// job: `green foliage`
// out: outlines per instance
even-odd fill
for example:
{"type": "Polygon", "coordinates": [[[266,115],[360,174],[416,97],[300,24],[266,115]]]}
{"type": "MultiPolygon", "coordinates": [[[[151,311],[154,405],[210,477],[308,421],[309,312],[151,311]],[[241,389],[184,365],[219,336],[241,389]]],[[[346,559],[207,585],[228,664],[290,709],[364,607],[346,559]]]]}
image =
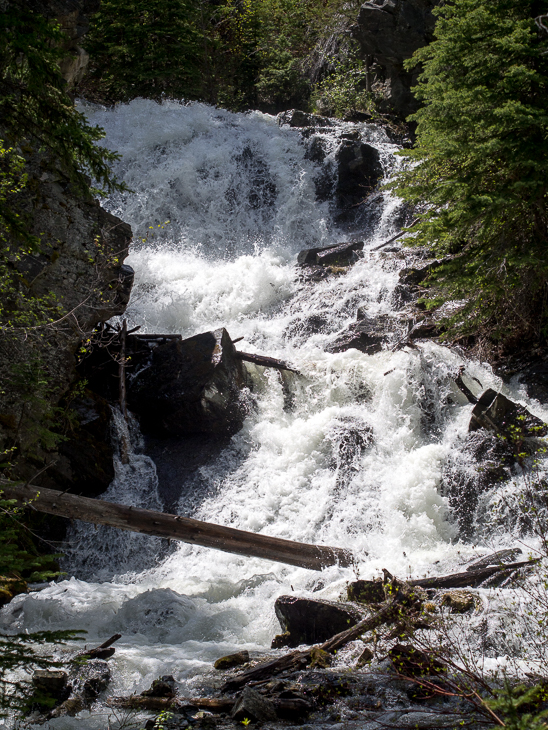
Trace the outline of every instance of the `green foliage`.
{"type": "MultiPolygon", "coordinates": [[[[76,110],[70,97],[66,92],[66,85],[59,71],[59,63],[64,54],[62,48],[65,37],[57,24],[48,21],[21,2],[11,2],[0,11],[0,120],[2,135],[12,145],[29,143],[33,149],[40,149],[48,155],[54,168],[58,170],[83,192],[89,192],[89,175],[106,189],[120,188],[110,171],[110,164],[118,155],[96,144],[105,134],[101,128],[89,125],[84,115],[76,110]]],[[[10,204],[0,200],[0,219],[10,228],[20,229],[10,204]]]]}
{"type": "Polygon", "coordinates": [[[109,98],[117,100],[126,100],[139,96],[160,99],[164,96],[196,98],[200,91],[200,70],[199,61],[204,39],[200,28],[201,18],[199,5],[191,0],[178,0],[172,3],[161,0],[103,0],[99,11],[95,16],[91,31],[86,39],[86,46],[93,59],[95,77],[100,78],[104,94],[109,98]]]}
{"type": "Polygon", "coordinates": [[[335,61],[334,70],[316,86],[314,93],[314,106],[318,112],[332,116],[341,117],[356,111],[370,113],[374,113],[374,105],[373,94],[368,90],[368,71],[363,61],[352,55],[345,61],[335,61]]]}
{"type": "Polygon", "coordinates": [[[539,705],[548,699],[548,691],[540,685],[529,687],[521,685],[512,685],[505,681],[504,688],[495,691],[494,699],[484,701],[486,705],[504,722],[503,727],[509,730],[545,730],[548,726],[545,719],[548,715],[548,711],[539,711],[539,705]]]}
{"type": "Polygon", "coordinates": [[[418,207],[420,218],[412,244],[429,246],[437,256],[450,256],[431,276],[435,291],[428,297],[432,306],[453,299],[461,304],[451,318],[453,332],[470,333],[485,324],[495,339],[504,340],[513,335],[546,335],[546,310],[544,302],[548,280],[548,188],[545,177],[548,166],[548,57],[546,40],[533,19],[546,5],[545,0],[456,0],[438,7],[435,41],[417,52],[407,66],[424,65],[415,94],[424,104],[411,119],[417,123],[417,145],[406,153],[411,163],[392,186],[398,195],[418,207]]]}
{"type": "Polygon", "coordinates": [[[311,88],[304,72],[305,61],[313,46],[326,31],[333,18],[345,10],[355,15],[358,5],[356,0],[221,0],[212,3],[207,0],[130,0],[103,0],[99,13],[95,17],[85,44],[92,58],[92,76],[84,91],[108,101],[127,100],[140,96],[159,100],[165,97],[204,101],[237,110],[259,107],[271,111],[285,109],[290,105],[307,106],[311,88]]]}

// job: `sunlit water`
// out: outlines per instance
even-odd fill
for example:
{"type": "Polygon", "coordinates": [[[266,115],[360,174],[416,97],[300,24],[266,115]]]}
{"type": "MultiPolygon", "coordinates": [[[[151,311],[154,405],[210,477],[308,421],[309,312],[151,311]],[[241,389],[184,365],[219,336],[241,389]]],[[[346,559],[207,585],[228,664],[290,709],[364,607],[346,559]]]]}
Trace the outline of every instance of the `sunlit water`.
{"type": "MultiPolygon", "coordinates": [[[[5,627],[22,630],[86,628],[90,644],[118,632],[124,634],[113,660],[113,693],[141,692],[160,674],[173,674],[184,686],[181,694],[194,695],[215,658],[235,650],[265,651],[279,628],[273,609],[276,596],[289,593],[336,599],[350,579],[378,576],[382,567],[401,577],[450,572],[484,550],[515,545],[513,534],[488,527],[492,493],[483,496],[483,519],[475,541],[461,542],[443,490],[443,465],[449,458],[466,468],[470,459],[461,449],[472,409],[450,379],[464,361],[456,352],[427,341],[415,350],[384,351],[370,357],[355,350],[328,355],[323,347],[355,319],[359,307],[372,316],[393,313],[392,297],[401,261],[367,251],[393,235],[400,203],[385,194],[379,225],[367,234],[365,255],[347,273],[304,288],[296,278],[296,254],[300,249],[344,240],[328,203],[316,203],[314,181],[321,169],[305,157],[306,149],[297,131],[278,127],[275,118],[258,113],[236,115],[203,105],[158,104],[139,100],[112,110],[86,109],[89,119],[107,129],[106,143],[123,155],[115,170],[133,192],[109,198],[105,206],[133,225],[137,241],[127,261],[137,272],[128,318],[143,331],[177,332],[187,336],[224,325],[233,338],[243,337],[240,349],[287,359],[303,374],[282,382],[279,373],[252,368],[256,408],[219,458],[199,471],[200,501],[193,517],[263,534],[348,548],[356,557],[355,568],[330,567],[321,573],[181,544],[165,553],[157,540],[79,526],[71,535],[77,549],[67,566],[76,575],[35,594],[17,597],[0,615],[5,627]],[[308,317],[322,314],[321,331],[307,334],[308,317]]],[[[117,476],[105,499],[155,508],[159,505],[154,466],[146,456],[132,454],[129,466],[116,462],[117,476]]],[[[387,177],[400,164],[385,133],[372,125],[347,125],[380,150],[387,177]]],[[[488,366],[467,362],[467,373],[486,387],[502,388],[488,366]]],[[[527,400],[518,383],[502,390],[547,420],[548,409],[527,400]]],[[[343,125],[329,133],[328,147],[334,154],[343,125]]],[[[73,728],[77,720],[69,718],[50,722],[52,728],[73,728]]],[[[79,726],[100,727],[100,720],[89,718],[79,726]]],[[[395,324],[394,342],[405,327],[395,324]]]]}

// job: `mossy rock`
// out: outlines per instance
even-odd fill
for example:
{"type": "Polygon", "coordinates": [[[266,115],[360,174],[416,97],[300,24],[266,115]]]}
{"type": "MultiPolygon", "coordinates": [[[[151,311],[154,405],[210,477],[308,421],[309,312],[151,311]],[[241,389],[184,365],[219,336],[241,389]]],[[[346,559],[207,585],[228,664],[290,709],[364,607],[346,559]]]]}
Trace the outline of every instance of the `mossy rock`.
{"type": "Polygon", "coordinates": [[[0,576],[0,606],[6,605],[8,603],[17,595],[28,592],[28,585],[23,579],[17,578],[8,578],[0,576]]]}
{"type": "Polygon", "coordinates": [[[215,661],[214,668],[218,670],[226,670],[236,666],[240,666],[249,662],[250,658],[248,650],[243,650],[243,651],[222,657],[215,661]]]}
{"type": "Polygon", "coordinates": [[[477,594],[469,590],[459,590],[455,589],[444,593],[441,598],[441,606],[449,608],[451,613],[457,613],[462,614],[474,610],[480,606],[480,600],[477,594]]]}
{"type": "Polygon", "coordinates": [[[380,578],[375,580],[358,580],[348,584],[347,589],[347,600],[366,604],[383,602],[385,599],[384,585],[380,578]]]}

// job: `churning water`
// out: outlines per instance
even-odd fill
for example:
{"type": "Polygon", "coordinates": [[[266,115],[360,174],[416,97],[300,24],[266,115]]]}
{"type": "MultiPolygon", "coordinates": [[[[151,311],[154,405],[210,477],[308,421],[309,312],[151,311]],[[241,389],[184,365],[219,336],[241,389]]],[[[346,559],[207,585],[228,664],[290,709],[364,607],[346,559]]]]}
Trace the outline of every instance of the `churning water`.
{"type": "MultiPolygon", "coordinates": [[[[110,197],[105,206],[131,224],[137,240],[127,262],[136,270],[136,282],[127,317],[144,331],[181,333],[186,336],[224,326],[233,338],[242,337],[241,350],[279,357],[292,363],[303,375],[289,378],[252,367],[256,407],[220,456],[199,469],[195,518],[274,536],[348,548],[357,556],[354,568],[331,567],[320,573],[181,544],[166,553],[154,539],[103,532],[98,540],[92,528],[79,527],[73,535],[81,550],[67,563],[70,577],[40,592],[16,598],[1,614],[4,625],[25,630],[86,628],[90,644],[120,631],[111,690],[117,694],[143,691],[160,674],[171,674],[186,685],[181,694],[198,695],[201,680],[216,658],[235,650],[264,651],[279,630],[273,608],[276,597],[287,593],[337,599],[348,580],[378,576],[382,567],[401,577],[450,572],[486,548],[515,546],[513,535],[489,526],[491,492],[480,497],[482,520],[472,541],[461,542],[442,482],[447,461],[467,469],[471,458],[461,449],[472,409],[450,379],[463,361],[457,352],[427,341],[413,350],[384,351],[368,357],[357,350],[328,354],[324,346],[355,319],[358,307],[371,316],[394,314],[394,341],[404,329],[392,304],[401,260],[370,251],[395,233],[401,203],[384,193],[374,227],[367,223],[365,255],[346,272],[310,286],[297,281],[296,254],[300,249],[346,240],[335,223],[332,203],[316,201],[315,180],[329,174],[341,133],[352,131],[379,150],[386,177],[397,167],[396,148],[381,129],[369,124],[340,125],[319,132],[328,155],[321,167],[308,158],[301,134],[260,113],[234,114],[200,104],[156,103],[139,100],[112,110],[85,108],[91,121],[105,127],[107,146],[122,153],[115,170],[133,192],[110,197]],[[154,565],[150,553],[160,556],[154,565]]],[[[159,502],[153,466],[148,458],[133,453],[129,465],[117,464],[117,476],[106,498],[151,507],[159,502]]],[[[466,362],[467,373],[486,387],[503,387],[487,366],[466,362]]],[[[518,383],[502,389],[546,421],[548,410],[527,400],[518,383]]],[[[73,719],[51,721],[51,728],[71,728],[73,719]]],[[[89,727],[102,727],[103,720],[88,718],[89,727]]],[[[180,503],[180,512],[188,515],[188,503],[180,503]]]]}

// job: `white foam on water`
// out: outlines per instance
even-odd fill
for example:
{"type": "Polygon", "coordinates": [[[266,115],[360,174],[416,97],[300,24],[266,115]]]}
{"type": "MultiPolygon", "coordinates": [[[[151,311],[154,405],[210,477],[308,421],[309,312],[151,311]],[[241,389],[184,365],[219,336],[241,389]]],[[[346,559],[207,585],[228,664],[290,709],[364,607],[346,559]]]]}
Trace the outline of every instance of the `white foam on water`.
{"type": "MultiPolygon", "coordinates": [[[[400,576],[449,573],[477,554],[476,545],[458,542],[458,532],[442,489],[443,467],[449,456],[465,467],[472,462],[460,446],[467,431],[471,407],[450,378],[464,362],[458,353],[435,343],[423,343],[419,350],[383,351],[370,356],[353,349],[336,355],[325,352],[323,347],[355,319],[358,306],[369,316],[392,315],[395,341],[407,328],[393,310],[392,295],[398,280],[398,263],[369,251],[393,235],[400,202],[385,193],[380,224],[366,242],[366,253],[348,272],[305,288],[296,280],[295,255],[299,249],[341,241],[327,204],[315,201],[314,177],[319,169],[307,159],[298,131],[278,128],[275,119],[261,113],[233,114],[200,104],[156,103],[140,100],[109,110],[85,107],[91,121],[106,127],[106,144],[123,154],[116,171],[134,192],[110,197],[107,207],[131,223],[140,238],[154,225],[155,237],[138,243],[127,261],[136,269],[136,281],[128,313],[132,325],[140,324],[145,331],[179,332],[186,336],[225,325],[233,337],[245,337],[240,348],[282,358],[293,363],[303,376],[283,376],[249,366],[255,382],[256,408],[219,458],[199,470],[202,498],[193,517],[266,535],[349,548],[357,558],[352,568],[329,567],[322,573],[180,544],[153,566],[149,558],[161,549],[149,537],[120,535],[110,553],[97,545],[92,528],[78,527],[83,559],[73,556],[70,563],[74,576],[33,595],[16,597],[0,614],[1,623],[12,630],[86,628],[89,643],[118,631],[124,635],[112,660],[115,693],[141,692],[157,675],[172,673],[191,696],[216,658],[233,650],[264,651],[279,630],[273,607],[277,596],[290,593],[336,599],[354,577],[374,577],[384,568],[400,576]],[[307,331],[311,317],[322,315],[321,327],[307,331]],[[146,570],[139,569],[139,557],[146,558],[146,570]]],[[[157,496],[153,464],[134,452],[130,466],[117,465],[117,477],[105,498],[154,508],[157,496]]],[[[385,133],[369,125],[358,125],[363,140],[378,147],[388,175],[398,164],[385,133]]],[[[467,372],[485,387],[501,388],[501,382],[485,364],[466,362],[467,372]]],[[[548,420],[548,409],[528,400],[517,382],[502,391],[548,420]]],[[[482,537],[484,547],[514,546],[514,536],[493,530],[482,537]]],[[[71,727],[64,718],[49,724],[56,729],[71,727]]],[[[94,720],[81,717],[82,727],[92,728],[94,720]]]]}

